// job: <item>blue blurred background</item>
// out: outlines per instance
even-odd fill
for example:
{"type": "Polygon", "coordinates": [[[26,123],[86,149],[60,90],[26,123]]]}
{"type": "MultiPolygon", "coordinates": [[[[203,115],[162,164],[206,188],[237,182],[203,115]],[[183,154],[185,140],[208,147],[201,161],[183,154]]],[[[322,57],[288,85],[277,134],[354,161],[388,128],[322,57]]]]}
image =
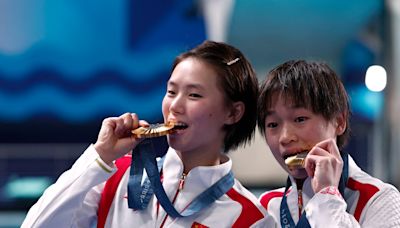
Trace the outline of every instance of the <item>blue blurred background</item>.
{"type": "MultiPolygon", "coordinates": [[[[103,118],[136,111],[140,118],[153,122],[162,121],[161,102],[165,92],[165,83],[169,78],[171,64],[177,54],[193,47],[206,39],[227,42],[239,48],[251,60],[261,81],[272,67],[286,60],[299,58],[326,61],[340,74],[350,95],[353,114],[351,125],[353,137],[346,149],[365,170],[386,181],[400,186],[400,172],[396,161],[400,160],[400,147],[399,142],[400,124],[395,116],[399,111],[400,72],[399,68],[400,50],[400,0],[324,0],[261,0],[245,1],[223,0],[147,0],[83,1],[51,0],[1,0],[0,8],[0,227],[18,227],[26,212],[42,193],[61,173],[67,169],[89,144],[95,142],[103,118]],[[364,84],[366,69],[375,63],[384,66],[388,76],[388,86],[381,92],[371,92],[364,84]]],[[[255,143],[249,148],[232,152],[237,176],[255,192],[280,185],[284,182],[284,174],[273,160],[261,138],[256,138],[255,143]],[[249,150],[258,152],[251,156],[245,155],[249,150]],[[262,164],[254,166],[254,158],[262,164]]],[[[160,152],[165,149],[165,139],[160,139],[160,152]]]]}

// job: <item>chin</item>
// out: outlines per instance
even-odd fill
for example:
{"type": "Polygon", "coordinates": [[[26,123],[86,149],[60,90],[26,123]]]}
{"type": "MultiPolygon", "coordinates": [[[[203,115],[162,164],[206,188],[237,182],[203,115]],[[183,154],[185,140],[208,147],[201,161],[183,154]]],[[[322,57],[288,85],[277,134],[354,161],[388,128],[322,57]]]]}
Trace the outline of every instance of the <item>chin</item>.
{"type": "Polygon", "coordinates": [[[184,145],[180,142],[177,140],[172,138],[168,138],[168,142],[169,146],[170,147],[176,150],[177,151],[181,151],[185,149],[185,145],[184,145]]]}

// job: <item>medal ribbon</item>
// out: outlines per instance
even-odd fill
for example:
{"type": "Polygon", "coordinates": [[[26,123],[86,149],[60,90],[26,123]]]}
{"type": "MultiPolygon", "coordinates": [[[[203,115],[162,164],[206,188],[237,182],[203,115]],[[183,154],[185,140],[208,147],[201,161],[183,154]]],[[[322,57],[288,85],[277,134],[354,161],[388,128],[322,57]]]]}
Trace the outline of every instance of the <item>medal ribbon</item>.
{"type": "Polygon", "coordinates": [[[128,206],[133,209],[142,210],[146,208],[153,194],[156,196],[160,204],[168,214],[170,216],[174,218],[179,217],[184,217],[192,215],[207,207],[233,187],[234,183],[233,173],[231,171],[195,198],[182,213],[177,212],[166,194],[164,189],[160,180],[160,161],[157,169],[156,154],[150,140],[145,140],[136,147],[132,157],[131,169],[128,187],[128,206]],[[143,175],[143,168],[146,170],[147,177],[141,186],[141,182],[143,175]]]}

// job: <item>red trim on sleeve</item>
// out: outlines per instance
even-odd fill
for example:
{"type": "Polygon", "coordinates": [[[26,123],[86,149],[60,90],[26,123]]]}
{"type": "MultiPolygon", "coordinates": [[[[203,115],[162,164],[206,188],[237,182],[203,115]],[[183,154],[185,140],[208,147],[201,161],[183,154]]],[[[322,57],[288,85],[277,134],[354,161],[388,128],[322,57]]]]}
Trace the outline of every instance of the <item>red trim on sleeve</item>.
{"type": "Polygon", "coordinates": [[[343,197],[340,192],[338,188],[333,186],[329,186],[327,187],[326,187],[319,192],[319,193],[324,194],[334,195],[339,197],[342,198],[343,198],[343,197]]]}
{"type": "Polygon", "coordinates": [[[192,228],[208,228],[208,227],[204,225],[197,222],[194,222],[191,227],[192,228]]]}
{"type": "Polygon", "coordinates": [[[379,190],[376,186],[359,182],[351,178],[348,179],[347,187],[355,191],[359,191],[359,197],[354,215],[355,218],[358,222],[359,220],[362,212],[364,208],[367,203],[379,190]]]}
{"type": "Polygon", "coordinates": [[[249,227],[253,224],[261,219],[265,218],[264,217],[263,213],[258,209],[256,205],[247,198],[239,193],[233,188],[231,188],[226,194],[233,200],[239,202],[242,206],[242,210],[240,215],[233,225],[232,227],[236,228],[243,227],[249,227]]]}
{"type": "Polygon", "coordinates": [[[283,197],[284,193],[285,192],[274,192],[276,191],[267,193],[261,197],[260,202],[265,209],[268,210],[268,205],[271,199],[272,200],[274,198],[279,197],[283,197]]]}
{"type": "Polygon", "coordinates": [[[130,165],[131,163],[131,156],[125,156],[116,160],[115,165],[116,165],[118,169],[116,173],[111,177],[108,179],[102,192],[98,210],[98,219],[97,228],[103,228],[105,224],[109,211],[119,184],[123,176],[130,165]]]}

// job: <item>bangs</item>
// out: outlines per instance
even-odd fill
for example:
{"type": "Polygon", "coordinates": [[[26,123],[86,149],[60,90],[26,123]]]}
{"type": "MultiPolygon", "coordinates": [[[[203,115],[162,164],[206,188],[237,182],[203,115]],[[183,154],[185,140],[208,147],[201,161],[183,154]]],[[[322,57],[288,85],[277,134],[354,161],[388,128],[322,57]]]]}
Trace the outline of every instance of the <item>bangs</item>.
{"type": "Polygon", "coordinates": [[[284,103],[297,107],[307,108],[308,109],[314,107],[318,102],[314,98],[318,97],[315,92],[312,88],[314,86],[310,83],[306,83],[302,80],[296,80],[289,77],[276,77],[270,81],[269,85],[266,89],[265,98],[267,110],[274,106],[277,101],[277,98],[280,97],[284,100],[284,103]]]}

